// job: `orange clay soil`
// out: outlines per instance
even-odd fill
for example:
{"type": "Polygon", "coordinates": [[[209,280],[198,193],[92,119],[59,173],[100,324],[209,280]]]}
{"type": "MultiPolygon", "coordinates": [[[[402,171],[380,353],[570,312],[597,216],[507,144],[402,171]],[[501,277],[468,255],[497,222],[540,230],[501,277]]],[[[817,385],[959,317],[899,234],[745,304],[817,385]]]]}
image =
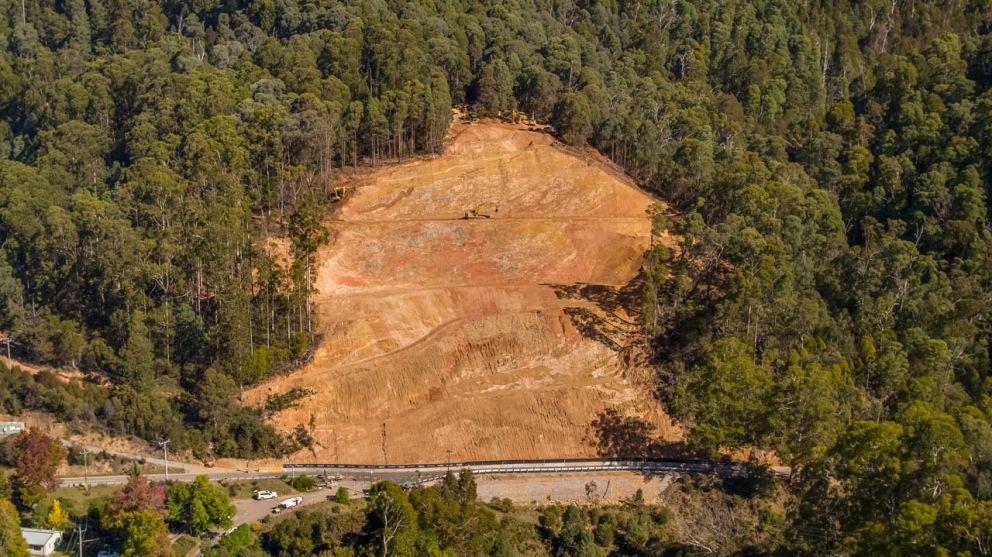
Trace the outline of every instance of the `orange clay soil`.
{"type": "Polygon", "coordinates": [[[651,425],[660,441],[678,441],[683,434],[656,402],[653,379],[640,350],[644,341],[637,326],[635,277],[652,239],[648,208],[656,202],[593,154],[568,151],[548,135],[503,123],[455,123],[444,155],[382,169],[347,182],[355,189],[327,223],[332,242],[320,252],[315,306],[322,337],[311,364],[292,374],[274,379],[245,393],[245,403],[260,407],[268,396],[301,387],[314,393],[271,418],[283,430],[314,422],[315,448],[294,455],[294,462],[395,463],[596,456],[599,434],[591,424],[607,409],[651,425]],[[499,206],[493,218],[464,220],[465,212],[485,202],[499,206]]]}

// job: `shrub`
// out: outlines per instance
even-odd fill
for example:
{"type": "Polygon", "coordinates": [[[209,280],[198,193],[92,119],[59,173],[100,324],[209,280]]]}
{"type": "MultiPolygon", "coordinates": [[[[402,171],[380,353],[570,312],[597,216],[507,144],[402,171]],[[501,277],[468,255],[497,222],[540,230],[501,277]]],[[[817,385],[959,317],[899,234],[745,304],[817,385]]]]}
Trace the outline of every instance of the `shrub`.
{"type": "Polygon", "coordinates": [[[511,511],[513,507],[512,501],[508,498],[499,498],[494,496],[489,502],[489,506],[495,510],[505,513],[511,511]]]}
{"type": "Polygon", "coordinates": [[[246,548],[255,544],[255,535],[250,525],[246,524],[242,524],[221,539],[219,545],[228,551],[232,555],[237,554],[242,548],[246,548]]]}
{"type": "Polygon", "coordinates": [[[303,475],[292,480],[291,484],[293,488],[299,491],[304,492],[312,491],[316,486],[317,483],[314,477],[303,475]]]}

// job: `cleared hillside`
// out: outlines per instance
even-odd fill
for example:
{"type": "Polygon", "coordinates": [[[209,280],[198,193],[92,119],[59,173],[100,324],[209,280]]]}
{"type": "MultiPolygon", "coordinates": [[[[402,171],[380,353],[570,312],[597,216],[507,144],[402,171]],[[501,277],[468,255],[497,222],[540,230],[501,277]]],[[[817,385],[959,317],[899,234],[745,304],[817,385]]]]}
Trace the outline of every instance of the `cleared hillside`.
{"type": "Polygon", "coordinates": [[[411,462],[459,459],[570,457],[594,455],[598,432],[591,425],[607,408],[652,424],[662,439],[678,439],[681,435],[657,404],[650,372],[641,365],[636,317],[627,311],[637,305],[632,284],[651,239],[648,207],[655,202],[595,156],[567,151],[546,134],[498,123],[455,124],[443,155],[387,168],[352,181],[353,193],[327,223],[332,241],[319,255],[317,311],[323,338],[309,367],[264,384],[245,394],[247,404],[261,405],[268,395],[299,387],[314,391],[295,407],[273,416],[276,424],[287,429],[314,420],[315,451],[297,457],[320,461],[411,462]],[[484,202],[498,207],[492,218],[464,220],[465,212],[484,202]]]}

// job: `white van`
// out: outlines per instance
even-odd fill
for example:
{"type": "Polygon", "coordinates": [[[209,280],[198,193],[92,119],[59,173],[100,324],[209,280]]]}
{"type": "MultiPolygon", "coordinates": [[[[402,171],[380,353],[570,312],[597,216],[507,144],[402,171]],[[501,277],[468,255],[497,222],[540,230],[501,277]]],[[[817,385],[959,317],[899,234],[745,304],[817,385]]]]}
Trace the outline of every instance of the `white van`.
{"type": "Polygon", "coordinates": [[[293,508],[293,507],[297,506],[303,502],[302,497],[293,497],[285,500],[280,503],[279,506],[285,509],[293,508]]]}

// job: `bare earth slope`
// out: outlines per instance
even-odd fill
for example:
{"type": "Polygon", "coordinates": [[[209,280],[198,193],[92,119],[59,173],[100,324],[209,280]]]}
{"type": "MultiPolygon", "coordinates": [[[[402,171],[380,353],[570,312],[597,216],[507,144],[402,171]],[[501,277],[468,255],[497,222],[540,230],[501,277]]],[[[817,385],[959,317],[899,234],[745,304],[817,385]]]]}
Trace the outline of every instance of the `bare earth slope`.
{"type": "Polygon", "coordinates": [[[635,317],[625,311],[622,304],[651,240],[647,209],[654,201],[605,164],[564,150],[550,136],[502,123],[456,124],[444,155],[391,167],[353,181],[354,193],[327,224],[333,240],[321,253],[316,305],[323,338],[311,365],[293,374],[268,382],[246,393],[246,403],[260,405],[268,395],[301,386],[315,393],[272,419],[286,429],[314,420],[316,447],[296,458],[322,462],[390,463],[459,460],[595,456],[596,434],[590,424],[607,408],[648,421],[665,440],[681,437],[655,400],[649,372],[637,364],[635,317]],[[500,207],[493,219],[462,220],[465,211],[485,201],[500,207]]]}

